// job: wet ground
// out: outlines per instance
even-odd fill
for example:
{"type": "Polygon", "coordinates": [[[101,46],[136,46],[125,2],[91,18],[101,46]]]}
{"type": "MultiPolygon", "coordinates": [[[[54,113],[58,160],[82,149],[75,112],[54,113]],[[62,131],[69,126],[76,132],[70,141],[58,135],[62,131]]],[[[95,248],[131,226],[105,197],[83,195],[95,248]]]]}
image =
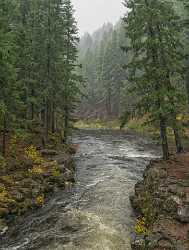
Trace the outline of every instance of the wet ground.
{"type": "Polygon", "coordinates": [[[129,134],[113,131],[99,131],[85,130],[75,133],[73,141],[79,145],[79,150],[76,156],[76,184],[72,189],[65,191],[58,191],[50,201],[41,209],[27,216],[20,218],[5,238],[1,240],[0,250],[94,250],[130,250],[130,232],[134,221],[134,217],[129,200],[129,195],[133,192],[135,183],[142,177],[143,170],[150,160],[159,156],[159,150],[149,140],[139,137],[133,134],[129,134]]]}

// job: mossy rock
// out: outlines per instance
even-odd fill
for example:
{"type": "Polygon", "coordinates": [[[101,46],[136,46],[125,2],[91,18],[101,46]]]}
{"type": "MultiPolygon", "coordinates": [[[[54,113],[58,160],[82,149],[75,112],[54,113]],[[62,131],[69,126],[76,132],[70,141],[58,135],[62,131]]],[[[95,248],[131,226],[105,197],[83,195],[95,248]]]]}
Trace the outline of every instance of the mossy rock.
{"type": "Polygon", "coordinates": [[[9,214],[9,209],[8,208],[0,207],[0,217],[3,218],[9,214]]]}

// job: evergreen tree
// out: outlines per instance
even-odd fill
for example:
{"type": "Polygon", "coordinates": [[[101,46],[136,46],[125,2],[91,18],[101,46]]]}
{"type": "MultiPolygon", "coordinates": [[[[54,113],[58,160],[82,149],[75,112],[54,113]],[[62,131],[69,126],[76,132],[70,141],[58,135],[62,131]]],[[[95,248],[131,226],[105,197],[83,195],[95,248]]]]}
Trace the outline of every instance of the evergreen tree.
{"type": "Polygon", "coordinates": [[[64,39],[63,43],[64,49],[62,56],[63,60],[63,86],[62,90],[63,98],[63,103],[62,103],[64,118],[64,141],[66,142],[68,137],[70,125],[71,117],[73,110],[78,99],[79,88],[79,84],[81,80],[81,77],[77,75],[76,66],[77,68],[77,60],[78,56],[77,51],[79,39],[78,36],[78,31],[74,15],[73,7],[70,0],[64,0],[62,4],[62,8],[63,22],[64,31],[63,35],[64,39]]]}
{"type": "MultiPolygon", "coordinates": [[[[183,24],[184,30],[184,40],[186,53],[188,56],[189,52],[189,47],[188,43],[189,39],[189,4],[187,0],[178,0],[178,4],[182,4],[183,9],[184,9],[182,13],[183,24]]],[[[189,55],[186,60],[186,69],[187,67],[186,76],[186,86],[188,101],[188,105],[189,103],[189,55]]]]}
{"type": "Polygon", "coordinates": [[[178,152],[182,151],[181,139],[180,139],[178,122],[176,118],[179,110],[179,105],[181,98],[179,91],[173,83],[172,78],[177,77],[182,78],[183,71],[182,67],[183,57],[179,51],[180,43],[180,21],[173,9],[172,3],[168,2],[164,2],[157,0],[135,0],[125,1],[126,7],[130,9],[129,14],[125,16],[125,20],[127,27],[127,35],[129,36],[131,45],[129,49],[132,51],[133,55],[128,66],[130,73],[130,80],[133,84],[133,90],[139,95],[139,100],[137,108],[142,114],[148,114],[151,122],[159,123],[160,135],[162,143],[163,155],[164,159],[168,159],[169,155],[167,136],[167,126],[169,125],[173,127],[175,135],[175,139],[178,152]]]}
{"type": "Polygon", "coordinates": [[[0,1],[0,82],[1,86],[0,101],[0,126],[3,132],[3,142],[2,151],[5,155],[5,140],[7,129],[10,128],[15,130],[20,128],[30,132],[37,126],[41,129],[42,139],[43,144],[48,142],[49,133],[62,132],[65,127],[65,142],[67,138],[69,123],[73,111],[80,91],[78,83],[83,79],[76,74],[77,64],[78,40],[76,23],[74,17],[74,13],[71,1],[63,0],[24,0],[6,1],[0,1]]]}
{"type": "Polygon", "coordinates": [[[12,13],[15,7],[16,7],[12,1],[2,0],[0,3],[0,90],[1,88],[0,95],[0,126],[2,133],[2,146],[1,151],[4,156],[6,152],[6,134],[9,127],[10,130],[10,121],[13,120],[14,108],[16,101],[17,97],[15,80],[16,78],[16,71],[14,66],[15,60],[15,52],[13,22],[13,18],[12,13]]]}
{"type": "Polygon", "coordinates": [[[92,42],[89,43],[93,45],[86,51],[84,45],[88,44],[89,39],[86,35],[81,39],[82,43],[80,45],[80,60],[83,66],[83,73],[86,79],[87,85],[87,89],[84,94],[86,94],[81,106],[82,113],[89,117],[102,118],[118,118],[122,111],[122,102],[123,104],[122,96],[123,98],[122,91],[124,84],[123,83],[126,77],[126,74],[122,66],[126,63],[126,56],[122,54],[121,46],[124,41],[123,22],[119,22],[115,27],[109,24],[105,25],[91,36],[92,42]]]}

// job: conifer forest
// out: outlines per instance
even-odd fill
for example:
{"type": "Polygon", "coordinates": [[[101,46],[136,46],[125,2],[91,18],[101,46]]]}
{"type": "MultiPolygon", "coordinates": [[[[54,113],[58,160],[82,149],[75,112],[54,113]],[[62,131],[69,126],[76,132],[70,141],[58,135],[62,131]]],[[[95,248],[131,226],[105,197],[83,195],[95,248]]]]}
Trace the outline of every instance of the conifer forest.
{"type": "Polygon", "coordinates": [[[189,115],[189,0],[94,0],[0,0],[0,250],[161,250],[189,250],[189,115]]]}

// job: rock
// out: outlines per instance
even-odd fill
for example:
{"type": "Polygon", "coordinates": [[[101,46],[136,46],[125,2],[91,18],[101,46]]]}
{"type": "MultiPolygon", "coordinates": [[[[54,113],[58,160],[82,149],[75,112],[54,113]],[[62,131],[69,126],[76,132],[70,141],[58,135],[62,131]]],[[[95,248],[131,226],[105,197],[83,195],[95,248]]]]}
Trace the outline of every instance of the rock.
{"type": "Polygon", "coordinates": [[[173,215],[175,215],[177,213],[178,207],[179,202],[181,202],[179,198],[180,197],[174,196],[170,196],[172,197],[168,197],[168,199],[166,199],[163,205],[163,209],[167,212],[173,215]]]}
{"type": "Polygon", "coordinates": [[[134,239],[132,240],[131,244],[131,248],[134,250],[146,250],[145,236],[143,235],[136,235],[134,239]]]}
{"type": "Polygon", "coordinates": [[[56,150],[44,149],[42,150],[41,151],[42,156],[54,156],[58,155],[58,152],[56,150]]]}
{"type": "Polygon", "coordinates": [[[4,217],[8,215],[9,213],[9,212],[8,208],[2,208],[1,206],[0,211],[0,217],[4,217]]]}
{"type": "Polygon", "coordinates": [[[161,238],[161,234],[159,233],[153,233],[149,235],[146,239],[146,244],[148,245],[148,249],[154,249],[158,246],[158,242],[161,238]]]}
{"type": "Polygon", "coordinates": [[[0,236],[2,236],[7,232],[8,228],[7,223],[6,225],[5,221],[0,219],[0,236]]]}
{"type": "Polygon", "coordinates": [[[189,204],[185,205],[178,207],[177,214],[177,218],[180,222],[189,223],[189,204]]]}
{"type": "Polygon", "coordinates": [[[157,232],[159,233],[154,233],[150,235],[150,236],[146,238],[147,248],[147,249],[152,250],[156,249],[171,250],[175,250],[174,244],[173,243],[170,238],[165,236],[163,232],[157,232]]]}
{"type": "Polygon", "coordinates": [[[56,165],[57,165],[57,162],[55,161],[48,161],[50,162],[46,162],[42,163],[42,166],[47,168],[48,169],[49,168],[50,169],[56,165]]]}
{"type": "Polygon", "coordinates": [[[33,165],[33,161],[31,159],[27,158],[25,158],[22,164],[25,168],[31,168],[33,165]]]}
{"type": "Polygon", "coordinates": [[[28,196],[32,193],[30,192],[34,189],[31,190],[29,186],[27,187],[19,187],[18,189],[24,196],[28,196]]]}
{"type": "Polygon", "coordinates": [[[68,150],[70,154],[76,154],[77,151],[79,146],[75,144],[76,145],[70,145],[70,146],[68,150]]]}
{"type": "Polygon", "coordinates": [[[56,157],[56,162],[60,165],[64,165],[65,161],[65,157],[63,156],[60,156],[56,157]]]}
{"type": "Polygon", "coordinates": [[[38,187],[36,187],[32,189],[32,196],[35,197],[39,194],[40,194],[40,186],[38,187]]]}
{"type": "Polygon", "coordinates": [[[160,249],[171,250],[175,250],[175,248],[173,244],[167,239],[162,239],[158,242],[158,246],[160,249]]]}
{"type": "Polygon", "coordinates": [[[141,193],[144,189],[144,185],[143,182],[138,182],[135,186],[135,192],[136,196],[141,193]]]}
{"type": "Polygon", "coordinates": [[[63,177],[64,181],[68,181],[69,183],[69,181],[73,182],[74,180],[74,174],[71,170],[67,169],[66,170],[63,175],[63,177]]]}
{"type": "Polygon", "coordinates": [[[131,203],[133,207],[140,215],[144,217],[149,227],[149,232],[148,237],[144,237],[139,234],[132,243],[132,249],[137,250],[189,250],[189,176],[188,172],[189,160],[189,153],[188,153],[175,156],[168,161],[157,161],[151,162],[149,166],[147,167],[143,176],[143,181],[138,182],[135,187],[135,195],[130,196],[131,203]]]}
{"type": "Polygon", "coordinates": [[[175,249],[178,250],[188,250],[189,248],[189,244],[186,242],[181,241],[177,241],[176,244],[176,245],[175,249]]]}
{"type": "Polygon", "coordinates": [[[178,186],[176,185],[170,185],[168,188],[168,192],[174,195],[176,195],[178,191],[178,186]]]}
{"type": "Polygon", "coordinates": [[[11,195],[14,200],[18,202],[22,202],[24,199],[24,195],[20,192],[16,190],[13,191],[9,193],[11,194],[11,195]]]}
{"type": "Polygon", "coordinates": [[[73,182],[66,182],[64,183],[65,187],[66,190],[71,190],[71,189],[73,186],[73,182]]]}
{"type": "Polygon", "coordinates": [[[130,201],[134,210],[137,212],[140,212],[139,205],[139,201],[135,195],[131,195],[133,196],[130,196],[130,201]]]}
{"type": "Polygon", "coordinates": [[[167,175],[168,175],[166,170],[165,169],[161,169],[159,172],[159,177],[162,179],[167,177],[167,175]]]}

